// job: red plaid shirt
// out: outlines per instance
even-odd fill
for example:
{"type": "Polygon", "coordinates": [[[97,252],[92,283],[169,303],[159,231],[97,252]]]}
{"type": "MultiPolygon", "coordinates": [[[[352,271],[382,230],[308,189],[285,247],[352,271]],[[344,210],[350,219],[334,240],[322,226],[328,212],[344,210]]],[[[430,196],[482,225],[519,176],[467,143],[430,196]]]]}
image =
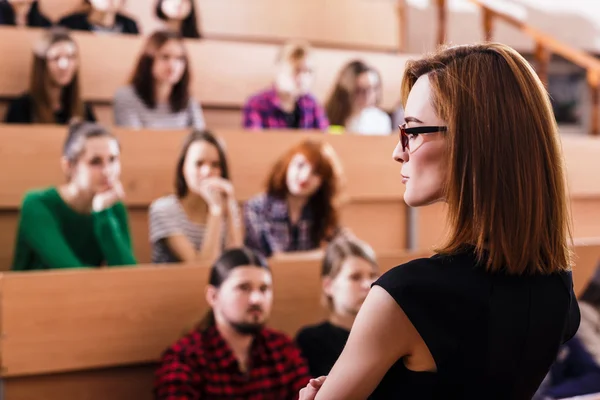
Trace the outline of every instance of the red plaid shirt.
{"type": "Polygon", "coordinates": [[[264,329],[257,335],[250,349],[250,369],[245,373],[241,372],[237,361],[230,348],[214,326],[203,332],[194,331],[183,337],[167,350],[163,356],[156,374],[154,392],[156,400],[194,400],[198,399],[225,400],[290,400],[297,399],[299,392],[309,381],[308,368],[298,349],[286,335],[269,329],[264,329]]]}
{"type": "MultiPolygon", "coordinates": [[[[288,128],[284,112],[280,109],[280,101],[274,88],[261,92],[249,98],[244,108],[244,119],[243,123],[245,128],[254,129],[284,129],[288,128]]],[[[297,103],[299,110],[299,129],[314,129],[327,130],[329,123],[325,111],[313,96],[308,93],[298,98],[297,103]]]]}

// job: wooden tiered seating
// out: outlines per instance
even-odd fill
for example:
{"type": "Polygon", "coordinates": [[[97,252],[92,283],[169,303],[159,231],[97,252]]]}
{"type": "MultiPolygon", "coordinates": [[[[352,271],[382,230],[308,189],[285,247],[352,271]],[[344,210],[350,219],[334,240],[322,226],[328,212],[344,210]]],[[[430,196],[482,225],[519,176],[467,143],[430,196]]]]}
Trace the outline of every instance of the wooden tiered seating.
{"type": "MultiPolygon", "coordinates": [[[[405,207],[402,199],[403,188],[399,181],[399,166],[392,161],[391,154],[397,139],[393,137],[331,136],[315,132],[278,132],[250,133],[239,130],[219,130],[215,132],[225,138],[232,177],[237,197],[243,201],[261,192],[271,166],[282,153],[304,138],[309,137],[326,139],[337,151],[346,170],[348,203],[342,213],[343,221],[361,237],[369,242],[378,250],[395,250],[404,248],[405,236],[405,207]]],[[[66,132],[65,127],[0,125],[0,147],[3,155],[0,159],[0,169],[14,173],[0,175],[0,209],[0,269],[8,269],[10,265],[20,202],[26,190],[64,182],[59,163],[62,145],[66,132]]],[[[115,130],[122,144],[123,179],[136,253],[140,262],[150,262],[150,250],[148,238],[147,208],[153,200],[173,191],[175,166],[181,144],[188,131],[147,131],[115,130]]]]}
{"type": "MultiPolygon", "coordinates": [[[[195,324],[205,312],[204,288],[208,278],[207,266],[140,266],[133,268],[119,268],[96,270],[12,273],[0,274],[0,348],[1,376],[4,382],[6,399],[14,400],[37,399],[54,400],[70,398],[125,400],[151,399],[152,370],[162,351],[195,324]]],[[[274,305],[270,325],[293,336],[300,327],[323,319],[325,314],[320,304],[320,260],[299,259],[272,263],[274,286],[274,305]]],[[[381,256],[379,260],[383,270],[424,254],[397,253],[381,256]]]]}
{"type": "MultiPolygon", "coordinates": [[[[193,79],[193,92],[204,108],[207,115],[209,126],[226,127],[236,127],[241,125],[241,108],[249,96],[260,90],[267,88],[271,83],[275,72],[274,63],[279,46],[271,44],[243,43],[212,40],[188,40],[186,44],[191,60],[193,79]]],[[[73,32],[75,39],[79,45],[81,53],[81,80],[84,99],[93,103],[101,121],[105,123],[113,123],[111,104],[116,89],[127,83],[145,39],[143,36],[120,35],[97,35],[86,32],[73,32]]],[[[320,101],[325,101],[343,65],[352,59],[361,58],[372,64],[381,72],[384,92],[382,106],[390,110],[398,105],[400,92],[400,83],[405,64],[412,56],[347,50],[317,49],[315,57],[315,79],[314,92],[320,101]]],[[[8,100],[26,91],[28,87],[32,57],[32,45],[42,32],[38,29],[18,29],[11,27],[0,27],[0,51],[4,54],[12,54],[0,63],[0,99],[8,100]]],[[[0,111],[4,115],[5,103],[0,111]]]]}
{"type": "MultiPolygon", "coordinates": [[[[240,130],[216,130],[226,140],[233,180],[239,199],[243,201],[263,190],[263,185],[270,167],[278,155],[305,137],[319,137],[330,142],[339,154],[346,171],[348,203],[342,211],[343,222],[380,251],[390,251],[406,248],[407,222],[407,209],[402,199],[404,189],[398,178],[400,166],[392,161],[391,154],[397,139],[393,137],[336,136],[310,132],[272,132],[251,133],[240,130]]],[[[4,188],[0,196],[0,269],[7,269],[10,265],[20,202],[24,193],[29,189],[64,182],[58,161],[66,128],[42,126],[5,126],[0,127],[0,147],[4,153],[0,160],[0,169],[13,173],[0,175],[0,185],[4,188]]],[[[116,130],[123,146],[123,181],[127,195],[126,200],[130,213],[135,249],[141,262],[150,262],[150,253],[148,239],[147,208],[153,200],[172,191],[174,168],[180,145],[187,131],[146,131],[116,130]]],[[[600,186],[593,172],[600,149],[600,140],[586,137],[563,137],[563,148],[567,169],[575,238],[600,237],[600,186]]],[[[416,217],[417,248],[429,249],[439,243],[444,231],[445,205],[438,204],[414,210],[416,217]]]]}
{"type": "MultiPolygon", "coordinates": [[[[151,399],[152,373],[162,351],[197,322],[206,310],[204,294],[208,270],[207,266],[179,266],[144,266],[95,270],[9,273],[0,273],[0,375],[4,383],[5,398],[12,400],[83,398],[87,400],[142,400],[151,399]]],[[[319,280],[320,260],[299,259],[272,262],[274,285],[274,306],[270,325],[293,336],[300,327],[324,319],[325,313],[320,304],[321,285],[319,280]]],[[[575,246],[579,262],[574,272],[576,289],[579,293],[600,259],[600,239],[588,244],[575,246]]],[[[430,252],[410,253],[398,252],[378,255],[381,272],[415,258],[429,256],[430,252]]]]}
{"type": "MultiPolygon", "coordinates": [[[[305,0],[301,1],[255,0],[250,2],[243,0],[196,0],[202,31],[206,38],[225,38],[238,41],[260,41],[279,42],[292,38],[302,38],[327,47],[362,48],[374,50],[395,51],[399,48],[400,34],[397,3],[392,1],[336,0],[305,0]]],[[[162,26],[161,22],[154,17],[155,2],[144,0],[128,0],[125,4],[124,12],[135,17],[142,32],[148,33],[162,26]]],[[[40,4],[43,11],[52,19],[56,20],[81,6],[81,0],[41,0],[40,4]]]]}

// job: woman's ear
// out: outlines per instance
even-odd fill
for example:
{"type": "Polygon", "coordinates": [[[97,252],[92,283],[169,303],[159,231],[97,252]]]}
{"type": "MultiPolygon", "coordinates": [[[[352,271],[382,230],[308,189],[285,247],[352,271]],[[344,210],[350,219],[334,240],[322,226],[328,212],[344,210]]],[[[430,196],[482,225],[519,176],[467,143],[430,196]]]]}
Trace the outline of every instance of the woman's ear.
{"type": "Polygon", "coordinates": [[[215,304],[218,292],[218,290],[215,286],[209,285],[208,285],[205,291],[205,299],[208,305],[212,308],[214,308],[214,304],[215,304]]]}
{"type": "Polygon", "coordinates": [[[60,161],[62,170],[65,177],[66,175],[68,181],[69,180],[70,180],[73,174],[73,163],[64,156],[63,156],[60,161]]]}
{"type": "Polygon", "coordinates": [[[331,295],[332,291],[333,279],[330,277],[327,276],[322,279],[322,290],[325,295],[329,297],[333,296],[331,295]]]}

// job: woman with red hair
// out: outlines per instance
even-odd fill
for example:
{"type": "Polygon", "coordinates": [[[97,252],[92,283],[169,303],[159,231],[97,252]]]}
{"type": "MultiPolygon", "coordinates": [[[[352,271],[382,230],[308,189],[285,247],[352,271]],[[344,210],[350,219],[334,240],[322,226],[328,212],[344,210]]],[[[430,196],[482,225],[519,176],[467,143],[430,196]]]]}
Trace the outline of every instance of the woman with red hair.
{"type": "Polygon", "coordinates": [[[266,192],[251,199],[244,205],[245,235],[245,244],[269,257],[288,252],[305,251],[318,249],[335,235],[339,229],[336,202],[340,181],[341,169],[332,148],[328,144],[313,140],[305,140],[290,149],[275,163],[268,179],[266,192]]]}

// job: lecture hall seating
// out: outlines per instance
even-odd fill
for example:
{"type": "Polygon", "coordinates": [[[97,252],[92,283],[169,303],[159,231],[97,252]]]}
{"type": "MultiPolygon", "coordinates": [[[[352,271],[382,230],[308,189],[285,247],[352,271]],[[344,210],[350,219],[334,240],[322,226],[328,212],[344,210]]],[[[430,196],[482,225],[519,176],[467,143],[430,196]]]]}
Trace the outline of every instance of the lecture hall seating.
{"type": "MultiPolygon", "coordinates": [[[[338,153],[346,170],[348,203],[342,210],[343,222],[379,251],[391,251],[407,248],[407,209],[403,201],[403,188],[398,179],[401,166],[392,160],[391,155],[397,137],[371,137],[348,135],[314,136],[321,134],[313,132],[272,132],[251,133],[238,129],[214,131],[226,140],[233,181],[237,191],[237,197],[242,201],[261,191],[270,167],[278,155],[305,137],[321,137],[331,143],[338,153]]],[[[0,196],[0,270],[9,268],[19,207],[23,195],[28,189],[64,182],[59,165],[59,155],[65,131],[63,127],[0,125],[0,147],[4,153],[0,160],[0,170],[19,172],[0,175],[0,185],[4,188],[0,196]]],[[[150,251],[147,236],[147,209],[151,201],[172,191],[174,167],[180,145],[187,131],[137,131],[116,129],[123,147],[123,180],[127,196],[125,201],[129,208],[135,249],[141,262],[150,262],[150,251]]],[[[573,231],[575,238],[600,237],[600,183],[594,175],[600,151],[600,138],[564,136],[561,141],[567,166],[570,205],[574,223],[573,231]]],[[[442,204],[416,209],[417,248],[428,249],[439,243],[443,235],[445,210],[442,204]]]]}
{"type": "MultiPolygon", "coordinates": [[[[205,110],[210,127],[241,127],[241,108],[249,96],[269,86],[275,73],[274,61],[280,46],[271,44],[245,43],[211,40],[187,40],[187,47],[191,59],[193,92],[205,110]]],[[[111,124],[113,120],[110,104],[117,88],[126,84],[145,40],[143,36],[121,35],[117,36],[97,35],[87,32],[74,32],[73,36],[79,45],[81,53],[81,77],[83,98],[92,103],[102,122],[111,124]]],[[[398,105],[400,84],[406,61],[415,56],[332,49],[317,49],[315,57],[316,69],[314,92],[320,101],[325,101],[342,66],[347,62],[357,57],[366,59],[381,72],[383,85],[383,108],[391,110],[398,105]]],[[[5,57],[0,65],[0,100],[5,100],[0,112],[3,117],[7,100],[27,91],[32,57],[32,45],[41,33],[39,29],[18,29],[11,27],[0,27],[0,53],[12,55],[5,57]]]]}
{"type": "MultiPolygon", "coordinates": [[[[304,138],[309,137],[326,139],[339,154],[341,161],[345,166],[349,202],[342,210],[343,222],[379,250],[397,250],[405,247],[405,207],[402,199],[403,188],[399,181],[399,165],[393,162],[391,156],[397,137],[327,136],[314,132],[274,132],[250,133],[238,130],[215,130],[226,142],[232,177],[238,199],[243,201],[261,192],[271,166],[282,153],[304,138]]],[[[66,134],[65,127],[2,125],[0,129],[1,169],[18,173],[0,174],[0,209],[0,270],[10,268],[19,207],[22,198],[27,189],[44,187],[64,182],[59,162],[62,143],[66,134]]],[[[135,250],[140,262],[150,262],[150,247],[148,241],[147,208],[154,199],[172,192],[176,162],[180,146],[188,131],[142,131],[115,129],[122,146],[123,182],[126,193],[125,201],[129,208],[135,250]]]]}
{"type": "MultiPolygon", "coordinates": [[[[397,5],[395,1],[335,0],[251,0],[196,0],[202,33],[209,39],[215,38],[242,41],[257,41],[280,42],[292,38],[306,39],[320,46],[385,51],[397,51],[401,32],[398,25],[397,5]]],[[[154,17],[154,0],[126,0],[124,12],[135,17],[143,33],[151,32],[161,26],[161,22],[154,17]]],[[[56,20],[81,6],[82,0],[40,0],[41,8],[51,19],[56,20]]]]}
{"type": "MultiPolygon", "coordinates": [[[[14,400],[34,399],[139,400],[151,399],[150,393],[153,368],[162,351],[197,322],[206,310],[204,294],[208,270],[207,266],[140,266],[133,268],[122,268],[94,270],[12,273],[0,274],[0,364],[6,399],[14,400]]],[[[299,259],[271,263],[274,282],[274,305],[270,325],[292,335],[303,325],[321,320],[325,315],[320,303],[319,260],[299,259]]],[[[379,261],[384,270],[415,257],[426,256],[430,253],[397,253],[380,256],[379,261]]]]}
{"type": "MultiPolygon", "coordinates": [[[[0,273],[0,375],[4,382],[5,399],[14,400],[57,400],[61,399],[112,400],[151,400],[152,372],[162,351],[198,321],[206,310],[203,292],[207,279],[208,266],[147,266],[129,268],[13,273],[0,273]]],[[[299,258],[295,260],[272,261],[274,285],[274,305],[270,325],[293,336],[301,326],[321,320],[326,315],[320,304],[321,286],[319,280],[320,260],[299,258]]],[[[600,238],[574,247],[579,261],[574,273],[578,294],[600,260],[600,238]]],[[[381,272],[415,258],[430,256],[429,250],[415,253],[397,252],[378,255],[381,272]]]]}

